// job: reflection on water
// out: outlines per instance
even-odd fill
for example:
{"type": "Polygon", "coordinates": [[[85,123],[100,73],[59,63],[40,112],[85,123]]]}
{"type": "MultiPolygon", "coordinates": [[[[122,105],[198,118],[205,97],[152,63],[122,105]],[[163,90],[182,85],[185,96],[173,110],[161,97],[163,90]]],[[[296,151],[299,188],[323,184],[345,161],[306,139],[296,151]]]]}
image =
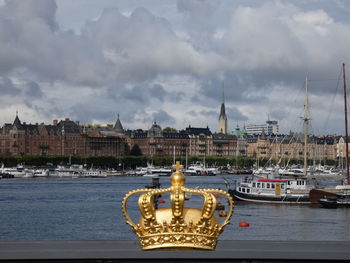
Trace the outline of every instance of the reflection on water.
{"type": "MultiPolygon", "coordinates": [[[[129,226],[125,224],[121,209],[121,202],[124,195],[132,189],[141,188],[150,183],[151,178],[135,177],[113,177],[115,178],[65,179],[4,179],[0,181],[0,240],[131,240],[136,239],[129,226]]],[[[231,225],[227,226],[220,239],[225,240],[327,240],[350,241],[350,232],[349,222],[350,214],[350,209],[324,209],[302,205],[283,205],[253,204],[240,202],[236,204],[231,225]],[[240,221],[248,221],[251,227],[245,228],[239,228],[240,221]]],[[[215,177],[187,177],[187,187],[216,188],[226,189],[222,176],[215,177]]],[[[136,203],[136,197],[127,208],[134,219],[138,218],[136,203]]],[[[201,199],[193,197],[185,206],[200,206],[201,199]]],[[[164,177],[160,179],[163,188],[169,186],[169,177],[164,177]]],[[[165,208],[168,204],[168,200],[164,195],[165,204],[160,205],[165,208]]]]}

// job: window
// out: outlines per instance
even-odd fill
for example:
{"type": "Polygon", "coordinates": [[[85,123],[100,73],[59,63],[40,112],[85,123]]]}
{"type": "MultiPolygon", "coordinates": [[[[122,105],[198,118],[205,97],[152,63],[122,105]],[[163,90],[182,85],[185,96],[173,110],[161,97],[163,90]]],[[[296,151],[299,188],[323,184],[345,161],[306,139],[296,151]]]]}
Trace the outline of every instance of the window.
{"type": "Polygon", "coordinates": [[[256,187],[256,183],[254,182],[252,185],[252,187],[256,188],[254,187],[256,187]]]}
{"type": "Polygon", "coordinates": [[[260,183],[257,183],[257,188],[260,188],[260,183]]]}
{"type": "Polygon", "coordinates": [[[275,188],[275,184],[271,184],[271,188],[274,189],[275,188]]]}
{"type": "Polygon", "coordinates": [[[281,189],[284,189],[284,186],[286,185],[282,184],[281,185],[281,189]]]}
{"type": "Polygon", "coordinates": [[[262,188],[265,188],[265,183],[262,183],[262,188]]]}
{"type": "Polygon", "coordinates": [[[248,194],[249,192],[250,194],[250,189],[246,189],[248,194]]]}
{"type": "Polygon", "coordinates": [[[266,188],[270,188],[270,183],[267,183],[266,186],[266,188]]]}

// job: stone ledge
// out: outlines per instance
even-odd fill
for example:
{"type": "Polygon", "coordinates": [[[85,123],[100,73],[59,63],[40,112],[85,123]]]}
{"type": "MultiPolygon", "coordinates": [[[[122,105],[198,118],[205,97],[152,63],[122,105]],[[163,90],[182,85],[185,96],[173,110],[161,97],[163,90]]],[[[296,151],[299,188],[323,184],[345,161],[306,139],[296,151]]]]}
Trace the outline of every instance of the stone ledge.
{"type": "Polygon", "coordinates": [[[219,241],[215,251],[189,250],[182,250],[140,251],[138,241],[24,241],[8,242],[0,241],[0,260],[13,260],[17,261],[28,260],[73,261],[98,262],[104,261],[112,262],[116,261],[121,262],[125,262],[155,259],[159,262],[163,260],[180,262],[185,261],[211,261],[216,262],[221,261],[268,262],[317,261],[341,261],[350,260],[350,242],[330,241],[317,241],[313,242],[293,241],[219,241]]]}

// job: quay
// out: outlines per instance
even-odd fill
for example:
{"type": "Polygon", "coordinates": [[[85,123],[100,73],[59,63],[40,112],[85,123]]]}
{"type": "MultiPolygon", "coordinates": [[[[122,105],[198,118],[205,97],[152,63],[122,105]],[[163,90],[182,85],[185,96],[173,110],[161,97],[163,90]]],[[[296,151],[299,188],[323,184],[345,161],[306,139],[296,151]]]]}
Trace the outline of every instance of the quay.
{"type": "Polygon", "coordinates": [[[311,242],[301,241],[219,241],[215,251],[190,250],[181,251],[171,250],[143,251],[139,248],[138,241],[24,241],[8,242],[0,241],[0,262],[113,262],[246,262],[329,262],[344,262],[350,260],[350,241],[315,241],[311,242]]]}

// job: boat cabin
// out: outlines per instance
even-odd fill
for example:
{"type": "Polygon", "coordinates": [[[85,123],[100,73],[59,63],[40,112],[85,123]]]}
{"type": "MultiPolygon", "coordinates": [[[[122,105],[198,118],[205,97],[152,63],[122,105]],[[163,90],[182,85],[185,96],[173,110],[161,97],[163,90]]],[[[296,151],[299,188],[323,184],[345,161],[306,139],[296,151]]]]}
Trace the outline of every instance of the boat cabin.
{"type": "Polygon", "coordinates": [[[262,179],[257,180],[253,180],[249,182],[241,182],[237,188],[237,191],[242,193],[249,194],[262,194],[262,195],[266,194],[270,195],[272,194],[276,195],[287,194],[291,194],[291,189],[295,189],[299,190],[306,189],[306,180],[301,179],[291,180],[280,180],[262,179]]]}

